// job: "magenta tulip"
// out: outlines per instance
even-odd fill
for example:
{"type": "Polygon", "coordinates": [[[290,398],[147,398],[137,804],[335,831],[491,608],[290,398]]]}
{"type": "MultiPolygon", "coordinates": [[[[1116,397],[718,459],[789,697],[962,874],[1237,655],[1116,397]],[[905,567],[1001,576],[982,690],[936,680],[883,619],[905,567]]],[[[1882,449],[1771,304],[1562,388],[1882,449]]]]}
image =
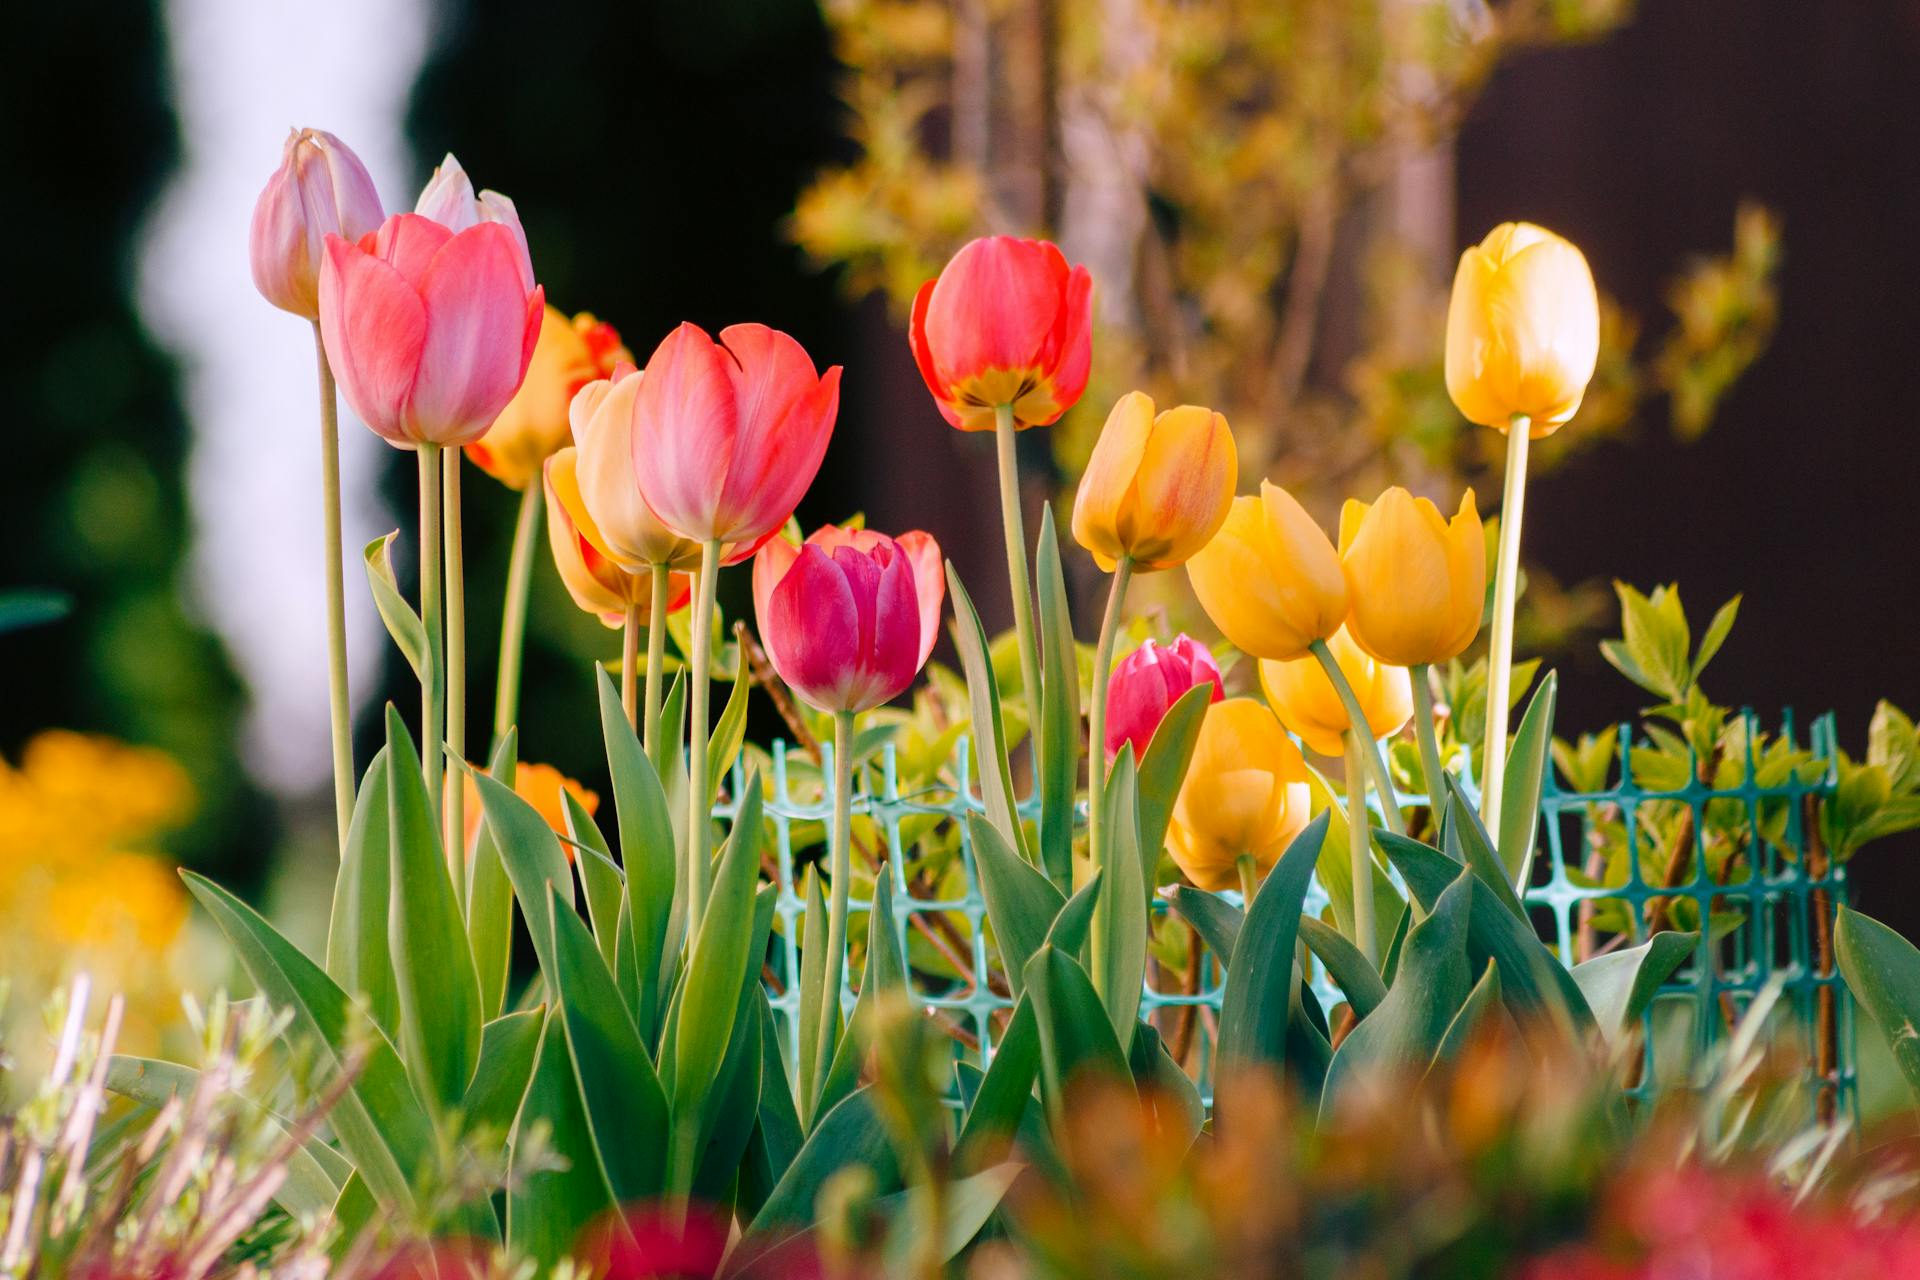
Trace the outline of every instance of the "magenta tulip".
{"type": "Polygon", "coordinates": [[[357,156],[338,138],[324,130],[292,130],[284,146],[282,162],[261,193],[254,210],[249,243],[252,276],[257,289],[274,306],[313,321],[319,314],[319,277],[324,256],[324,238],[331,233],[353,241],[378,228],[385,214],[371,178],[357,156]]]}
{"type": "Polygon", "coordinates": [[[1213,689],[1209,702],[1218,703],[1224,696],[1221,671],[1208,648],[1182,633],[1171,646],[1163,647],[1150,638],[1114,667],[1109,682],[1105,748],[1110,762],[1125,744],[1132,744],[1136,759],[1143,755],[1162,719],[1179,698],[1201,683],[1211,683],[1213,689]]]}
{"type": "MultiPolygon", "coordinates": [[[[755,561],[790,562],[768,591],[755,590],[758,627],[775,670],[802,700],[824,712],[863,712],[893,699],[911,684],[932,645],[932,630],[919,601],[914,561],[900,543],[879,534],[869,540],[803,544],[797,551],[777,538],[762,548],[755,561]]],[[[927,538],[934,560],[939,549],[927,538]]]]}
{"type": "Polygon", "coordinates": [[[525,253],[509,227],[489,221],[455,233],[436,221],[416,214],[399,214],[356,243],[328,235],[320,288],[320,321],[326,353],[348,402],[371,429],[395,445],[466,445],[480,438],[520,387],[536,345],[544,314],[544,291],[534,283],[525,253]]]}

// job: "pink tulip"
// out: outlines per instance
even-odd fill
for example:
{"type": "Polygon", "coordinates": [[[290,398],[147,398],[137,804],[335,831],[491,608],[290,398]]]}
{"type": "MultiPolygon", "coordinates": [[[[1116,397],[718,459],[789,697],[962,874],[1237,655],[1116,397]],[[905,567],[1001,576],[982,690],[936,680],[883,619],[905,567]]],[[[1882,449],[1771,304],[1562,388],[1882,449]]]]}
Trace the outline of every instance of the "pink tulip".
{"type": "Polygon", "coordinates": [[[483,223],[498,223],[509,228],[531,268],[526,236],[513,201],[503,194],[488,189],[476,195],[471,181],[460,162],[448,152],[418,197],[414,212],[437,222],[456,233],[483,223]]]}
{"type": "Polygon", "coordinates": [[[1214,688],[1208,702],[1219,703],[1224,696],[1221,671],[1208,648],[1182,633],[1171,646],[1161,647],[1151,638],[1116,665],[1109,680],[1105,749],[1110,762],[1124,745],[1131,743],[1137,760],[1144,753],[1163,718],[1179,698],[1197,685],[1210,682],[1214,688]]]}
{"type": "MultiPolygon", "coordinates": [[[[937,604],[931,617],[923,609],[916,583],[916,565],[902,544],[876,533],[858,541],[843,532],[833,546],[811,541],[796,550],[781,539],[772,539],[756,556],[756,610],[760,633],[776,671],[801,699],[820,710],[859,712],[881,705],[903,692],[912,682],[930,650],[937,627],[937,604]],[[770,590],[761,591],[763,579],[772,579],[770,590]]],[[[938,560],[938,549],[928,537],[920,554],[938,560]]]]}
{"type": "Polygon", "coordinates": [[[317,129],[292,130],[284,146],[281,165],[268,181],[255,206],[250,235],[251,270],[257,290],[274,306],[313,321],[319,316],[318,280],[324,255],[324,238],[330,233],[354,240],[378,228],[385,214],[373,182],[357,156],[334,135],[317,129]]]}
{"type": "MultiPolygon", "coordinates": [[[[915,529],[892,539],[869,529],[845,529],[828,523],[807,537],[805,544],[830,553],[837,547],[847,546],[864,553],[892,540],[905,555],[912,573],[919,612],[920,643],[915,669],[923,666],[937,640],[945,589],[944,564],[940,547],[931,535],[915,529]]],[[[752,586],[757,618],[770,618],[773,591],[800,556],[802,547],[775,536],[762,545],[753,559],[752,586]]],[[[771,657],[778,640],[763,627],[763,642],[771,657]]]]}
{"type": "Polygon", "coordinates": [[[662,342],[648,362],[634,403],[632,445],[637,482],[647,506],[674,532],[699,542],[715,540],[753,546],[784,525],[819,469],[837,414],[840,367],[818,374],[805,350],[791,336],[755,323],[724,328],[717,344],[700,327],[684,322],[662,342]]]}
{"type": "Polygon", "coordinates": [[[465,445],[480,438],[518,389],[526,373],[543,321],[544,292],[533,280],[525,254],[507,226],[486,222],[455,233],[423,215],[399,214],[356,243],[328,235],[320,288],[320,321],[326,353],[348,403],[371,429],[395,445],[465,445]]]}

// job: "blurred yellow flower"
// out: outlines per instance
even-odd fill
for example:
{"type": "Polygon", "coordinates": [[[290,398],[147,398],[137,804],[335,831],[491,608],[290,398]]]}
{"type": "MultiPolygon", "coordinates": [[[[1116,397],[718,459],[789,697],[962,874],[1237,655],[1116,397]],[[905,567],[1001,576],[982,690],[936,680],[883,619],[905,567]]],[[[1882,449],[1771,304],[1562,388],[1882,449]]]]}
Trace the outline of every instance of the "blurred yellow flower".
{"type": "Polygon", "coordinates": [[[1549,230],[1525,222],[1502,224],[1461,255],[1446,321],[1445,376],[1448,391],[1459,411],[1470,421],[1505,431],[1516,414],[1528,417],[1534,439],[1549,435],[1576,413],[1596,367],[1600,326],[1597,292],[1588,262],[1578,248],[1549,230]]]}
{"type": "MultiPolygon", "coordinates": [[[[1342,756],[1349,720],[1342,701],[1317,657],[1309,656],[1292,660],[1259,662],[1259,679],[1275,715],[1313,751],[1325,756],[1342,756]]],[[[1406,669],[1381,663],[1361,651],[1343,625],[1327,645],[1358,700],[1371,737],[1378,739],[1398,733],[1412,716],[1412,688],[1406,669]]]]}

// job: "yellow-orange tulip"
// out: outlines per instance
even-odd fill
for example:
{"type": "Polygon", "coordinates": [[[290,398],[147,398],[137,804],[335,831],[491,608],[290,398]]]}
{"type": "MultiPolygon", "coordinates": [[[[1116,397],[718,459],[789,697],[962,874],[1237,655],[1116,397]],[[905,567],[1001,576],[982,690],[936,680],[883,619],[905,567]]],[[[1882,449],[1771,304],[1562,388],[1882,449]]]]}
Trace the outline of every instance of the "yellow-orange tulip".
{"type": "Polygon", "coordinates": [[[1550,434],[1576,413],[1596,366],[1599,335],[1598,297],[1589,265],[1578,247],[1546,229],[1525,223],[1503,223],[1461,256],[1452,292],[1446,337],[1445,374],[1448,391],[1461,413],[1471,421],[1505,431],[1516,414],[1528,417],[1534,439],[1550,434]]]}
{"type": "Polygon", "coordinates": [[[1259,495],[1235,497],[1223,525],[1210,542],[1187,562],[1188,577],[1203,609],[1228,640],[1243,651],[1259,658],[1282,660],[1304,656],[1314,641],[1330,638],[1346,619],[1349,603],[1346,578],[1333,543],[1293,497],[1279,487],[1263,481],[1259,495]]]}
{"type": "MultiPolygon", "coordinates": [[[[577,474],[578,450],[569,446],[549,458],[545,467],[545,489],[549,540],[557,571],[578,607],[597,616],[610,628],[622,627],[630,606],[646,617],[652,600],[652,575],[650,569],[630,570],[608,551],[601,533],[581,497],[577,474]]],[[[670,578],[669,613],[684,606],[691,592],[689,575],[675,572],[670,578]]]]}
{"type": "Polygon", "coordinates": [[[536,480],[544,460],[570,442],[569,405],[579,389],[595,379],[609,376],[618,363],[633,361],[613,327],[584,312],[570,320],[562,312],[548,304],[544,312],[538,340],[523,383],[481,439],[465,448],[470,461],[511,489],[522,490],[536,480]]]}
{"type": "MultiPolygon", "coordinates": [[[[1279,720],[1317,754],[1341,756],[1350,722],[1342,701],[1318,659],[1310,656],[1286,661],[1262,660],[1259,665],[1260,683],[1279,720]]],[[[1390,737],[1406,725],[1412,714],[1412,688],[1406,669],[1378,662],[1360,650],[1344,626],[1328,641],[1328,648],[1354,692],[1365,717],[1370,738],[1390,737]]]]}
{"type": "MultiPolygon", "coordinates": [[[[599,804],[599,796],[576,780],[566,776],[550,765],[532,762],[521,762],[515,767],[515,794],[534,808],[554,832],[565,837],[568,833],[563,793],[570,793],[590,817],[595,813],[599,804]]],[[[471,775],[464,775],[464,846],[470,854],[483,817],[483,805],[477,784],[471,775]]],[[[562,840],[562,849],[570,861],[574,857],[571,845],[562,840]]],[[[453,780],[450,776],[447,784],[450,790],[453,780]]]]}
{"type": "Polygon", "coordinates": [[[1257,870],[1264,875],[1310,819],[1309,777],[1303,757],[1269,710],[1256,700],[1239,696],[1209,706],[1168,828],[1169,851],[1185,875],[1202,889],[1215,890],[1236,886],[1238,858],[1251,855],[1257,870]]]}
{"type": "Polygon", "coordinates": [[[1136,390],[1118,400],[1104,425],[1078,489],[1072,515],[1072,534],[1104,570],[1111,573],[1122,558],[1130,558],[1139,571],[1157,571],[1181,565],[1211,540],[1226,520],[1237,477],[1237,452],[1225,417],[1211,410],[1187,404],[1156,414],[1153,399],[1136,390]]]}
{"type": "Polygon", "coordinates": [[[1349,636],[1362,651],[1380,661],[1403,667],[1447,661],[1463,652],[1477,635],[1484,606],[1487,576],[1484,534],[1470,488],[1449,522],[1432,502],[1397,486],[1387,489],[1372,506],[1350,499],[1342,511],[1340,549],[1350,591],[1349,636]]]}
{"type": "Polygon", "coordinates": [[[701,543],[673,532],[656,516],[641,495],[635,473],[633,409],[644,374],[626,368],[615,378],[591,382],[575,395],[569,411],[577,452],[577,484],[585,510],[591,513],[604,552],[636,572],[660,563],[687,569],[699,563],[701,543]]]}

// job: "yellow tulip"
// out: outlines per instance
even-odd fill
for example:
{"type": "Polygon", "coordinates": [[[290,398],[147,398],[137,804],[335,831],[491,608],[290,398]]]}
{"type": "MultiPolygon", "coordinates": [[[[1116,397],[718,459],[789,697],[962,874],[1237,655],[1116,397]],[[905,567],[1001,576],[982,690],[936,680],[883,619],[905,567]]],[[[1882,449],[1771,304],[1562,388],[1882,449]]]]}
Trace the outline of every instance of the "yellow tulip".
{"type": "Polygon", "coordinates": [[[590,512],[602,552],[637,572],[660,563],[688,569],[700,561],[701,544],[669,530],[645,503],[636,480],[633,452],[633,408],[644,374],[629,370],[616,379],[591,382],[576,394],[569,409],[577,451],[577,484],[585,512],[590,512]]]}
{"type": "MultiPolygon", "coordinates": [[[[1341,756],[1350,722],[1342,701],[1317,658],[1310,656],[1286,661],[1262,660],[1259,665],[1260,682],[1275,715],[1313,751],[1325,756],[1341,756]]],[[[1328,648],[1355,694],[1367,722],[1368,737],[1375,739],[1391,736],[1405,726],[1412,714],[1412,688],[1407,670],[1380,662],[1363,653],[1343,626],[1328,641],[1328,648]]]]}
{"type": "Polygon", "coordinates": [[[1304,656],[1313,642],[1329,638],[1339,629],[1348,612],[1349,592],[1338,554],[1326,535],[1294,498],[1279,487],[1263,481],[1259,495],[1235,497],[1223,525],[1210,542],[1187,562],[1188,578],[1203,609],[1231,644],[1258,658],[1285,660],[1304,656]]]}
{"type": "Polygon", "coordinates": [[[511,489],[523,490],[536,479],[544,460],[569,442],[569,405],[575,393],[592,380],[608,376],[619,362],[633,360],[612,327],[583,312],[571,321],[555,307],[546,306],[536,347],[521,386],[481,439],[465,449],[471,461],[511,489]]]}
{"type": "Polygon", "coordinates": [[[1081,480],[1072,515],[1072,534],[1104,570],[1111,573],[1122,558],[1131,558],[1136,569],[1155,572],[1182,564],[1214,537],[1227,517],[1237,477],[1237,452],[1225,417],[1211,410],[1186,404],[1156,415],[1153,399],[1138,391],[1122,396],[1110,413],[1081,480]]]}
{"type": "Polygon", "coordinates": [[[1527,416],[1534,439],[1550,434],[1575,414],[1596,366],[1599,332],[1598,300],[1593,277],[1582,251],[1564,239],[1531,223],[1504,223],[1462,254],[1455,279],[1448,317],[1445,360],[1446,385],[1455,404],[1468,420],[1505,431],[1515,415],[1527,416]]]}
{"type": "Polygon", "coordinates": [[[1168,828],[1169,850],[1179,868],[1200,888],[1214,890],[1236,886],[1238,858],[1250,855],[1260,875],[1266,873],[1310,818],[1309,776],[1303,757],[1271,712],[1256,700],[1239,696],[1209,706],[1168,828]]]}
{"type": "MultiPolygon", "coordinates": [[[[647,614],[652,598],[652,573],[647,567],[634,572],[608,551],[602,534],[582,498],[578,477],[578,449],[568,446],[551,457],[545,465],[545,489],[549,540],[558,575],[580,609],[597,615],[608,628],[623,627],[629,606],[647,614]]],[[[670,575],[669,613],[685,605],[689,592],[689,575],[678,573],[670,575]]]]}
{"type": "Polygon", "coordinates": [[[1372,506],[1350,499],[1342,511],[1340,549],[1350,591],[1349,635],[1368,656],[1401,668],[1446,661],[1462,653],[1478,634],[1486,590],[1486,556],[1483,532],[1471,489],[1465,492],[1456,515],[1448,522],[1433,503],[1397,486],[1387,489],[1372,506]]]}

